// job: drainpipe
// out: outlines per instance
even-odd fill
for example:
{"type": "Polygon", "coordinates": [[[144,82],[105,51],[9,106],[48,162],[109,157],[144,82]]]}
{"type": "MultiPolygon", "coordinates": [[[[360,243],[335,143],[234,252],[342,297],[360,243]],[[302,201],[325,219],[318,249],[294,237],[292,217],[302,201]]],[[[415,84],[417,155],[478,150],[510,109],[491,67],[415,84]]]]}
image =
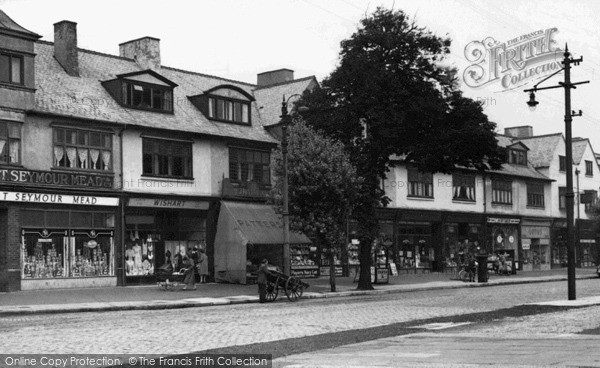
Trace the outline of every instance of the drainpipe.
{"type": "Polygon", "coordinates": [[[116,244],[119,250],[117,253],[120,257],[116,260],[117,266],[117,271],[119,276],[118,283],[121,286],[126,286],[126,276],[123,261],[124,257],[123,254],[125,234],[125,210],[124,179],[124,170],[123,165],[124,161],[123,148],[123,132],[127,129],[127,125],[125,125],[118,134],[119,135],[120,169],[120,197],[119,215],[120,225],[120,244],[116,244]]]}

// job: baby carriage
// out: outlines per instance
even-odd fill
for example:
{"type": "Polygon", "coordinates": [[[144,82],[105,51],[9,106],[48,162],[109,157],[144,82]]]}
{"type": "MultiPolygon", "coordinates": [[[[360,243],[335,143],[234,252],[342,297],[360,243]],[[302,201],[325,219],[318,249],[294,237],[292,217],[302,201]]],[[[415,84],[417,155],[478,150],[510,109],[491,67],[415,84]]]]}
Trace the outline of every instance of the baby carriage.
{"type": "Polygon", "coordinates": [[[157,270],[156,275],[156,279],[158,286],[162,289],[166,291],[173,291],[178,285],[183,283],[184,275],[184,270],[180,270],[180,272],[173,272],[173,267],[171,263],[166,263],[157,270]]]}

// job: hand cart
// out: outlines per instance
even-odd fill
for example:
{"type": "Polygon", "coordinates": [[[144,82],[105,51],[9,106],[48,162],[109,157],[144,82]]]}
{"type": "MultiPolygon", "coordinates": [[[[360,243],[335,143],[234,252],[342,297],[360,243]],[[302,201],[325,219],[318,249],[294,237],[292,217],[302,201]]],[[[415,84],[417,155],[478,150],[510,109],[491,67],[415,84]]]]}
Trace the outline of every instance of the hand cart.
{"type": "Polygon", "coordinates": [[[270,275],[267,276],[266,295],[267,301],[272,302],[276,300],[279,290],[283,291],[289,300],[293,302],[298,300],[302,295],[305,289],[309,287],[309,285],[298,278],[294,276],[288,276],[278,271],[270,270],[270,275]]]}

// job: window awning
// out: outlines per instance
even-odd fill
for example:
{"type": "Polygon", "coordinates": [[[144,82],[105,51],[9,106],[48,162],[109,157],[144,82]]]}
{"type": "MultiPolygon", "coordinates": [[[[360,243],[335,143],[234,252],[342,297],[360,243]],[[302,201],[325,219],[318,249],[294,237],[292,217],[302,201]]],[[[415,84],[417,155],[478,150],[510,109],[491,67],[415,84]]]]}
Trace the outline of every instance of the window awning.
{"type": "MultiPolygon", "coordinates": [[[[284,244],[282,215],[276,213],[272,206],[263,204],[222,201],[221,211],[226,211],[233,219],[232,223],[236,230],[238,230],[245,239],[247,244],[284,244]]],[[[307,236],[301,233],[290,231],[290,244],[306,244],[311,243],[307,236]]]]}

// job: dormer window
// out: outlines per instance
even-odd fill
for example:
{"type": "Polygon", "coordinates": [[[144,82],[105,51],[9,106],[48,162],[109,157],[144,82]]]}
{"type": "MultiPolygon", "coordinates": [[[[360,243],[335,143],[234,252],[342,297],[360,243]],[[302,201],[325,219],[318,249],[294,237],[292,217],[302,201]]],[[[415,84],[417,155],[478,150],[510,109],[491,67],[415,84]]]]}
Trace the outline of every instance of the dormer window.
{"type": "Polygon", "coordinates": [[[188,97],[190,100],[208,119],[221,122],[249,125],[251,124],[251,104],[254,99],[250,94],[237,86],[229,85],[222,85],[206,91],[202,94],[188,97]]]}
{"type": "Polygon", "coordinates": [[[149,109],[169,112],[173,112],[173,97],[172,90],[159,86],[154,86],[131,82],[127,81],[123,81],[123,104],[127,106],[143,109],[149,109]]]}
{"type": "Polygon", "coordinates": [[[9,54],[0,53],[0,82],[5,83],[18,84],[23,85],[23,57],[9,54]]]}
{"type": "Polygon", "coordinates": [[[209,97],[208,102],[208,117],[211,119],[238,123],[249,124],[250,120],[249,110],[249,102],[245,101],[237,101],[215,96],[216,97],[209,97]]]}
{"type": "Polygon", "coordinates": [[[509,149],[508,152],[509,157],[508,158],[508,162],[512,164],[523,165],[527,166],[527,152],[524,150],[513,149],[509,149]]]}
{"type": "Polygon", "coordinates": [[[123,106],[143,110],[158,112],[174,113],[174,98],[173,90],[177,85],[152,70],[145,71],[117,75],[117,79],[102,82],[103,85],[115,100],[123,106]]]}

